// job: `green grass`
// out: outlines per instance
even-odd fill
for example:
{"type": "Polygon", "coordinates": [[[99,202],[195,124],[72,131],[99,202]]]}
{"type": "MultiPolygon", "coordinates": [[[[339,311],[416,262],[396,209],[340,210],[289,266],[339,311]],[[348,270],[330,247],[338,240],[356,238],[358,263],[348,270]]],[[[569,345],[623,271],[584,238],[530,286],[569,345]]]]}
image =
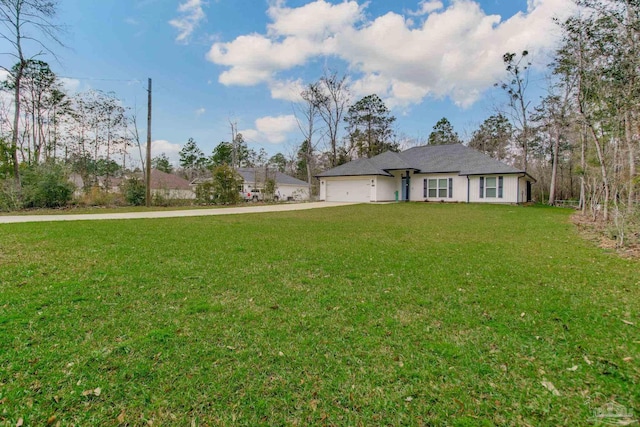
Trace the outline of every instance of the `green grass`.
{"type": "Polygon", "coordinates": [[[44,425],[52,415],[63,425],[235,425],[443,425],[459,426],[524,425],[587,425],[594,410],[612,400],[640,414],[640,261],[622,259],[581,240],[568,220],[570,212],[563,209],[417,203],[413,204],[363,205],[296,212],[218,217],[1,225],[0,234],[0,425],[14,426],[21,417],[26,425],[44,425]],[[556,397],[541,382],[550,381],[560,393],[556,397]]]}
{"type": "Polygon", "coordinates": [[[64,215],[87,214],[119,213],[142,212],[170,211],[181,210],[204,209],[214,209],[223,207],[221,206],[208,206],[190,205],[188,206],[171,206],[167,207],[159,206],[154,206],[150,207],[140,206],[108,207],[94,206],[96,207],[67,207],[56,209],[31,209],[7,212],[0,212],[0,216],[13,216],[17,215],[21,216],[32,215],[64,215]]]}
{"type": "MultiPolygon", "coordinates": [[[[216,209],[246,207],[267,205],[284,204],[288,202],[249,202],[241,201],[234,205],[202,205],[166,206],[153,206],[149,207],[143,206],[122,206],[118,207],[90,206],[68,206],[61,208],[52,208],[48,209],[44,208],[29,209],[25,209],[17,211],[0,212],[0,216],[20,216],[43,215],[66,215],[89,214],[135,213],[140,212],[175,211],[185,210],[216,209]]],[[[299,204],[304,202],[295,202],[299,204]]]]}

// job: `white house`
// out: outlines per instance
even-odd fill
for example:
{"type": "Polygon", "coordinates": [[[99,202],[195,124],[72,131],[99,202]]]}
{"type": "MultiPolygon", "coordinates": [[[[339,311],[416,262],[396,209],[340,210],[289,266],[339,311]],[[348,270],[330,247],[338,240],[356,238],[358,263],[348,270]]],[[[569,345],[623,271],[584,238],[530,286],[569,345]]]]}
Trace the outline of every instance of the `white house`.
{"type": "Polygon", "coordinates": [[[308,200],[309,196],[308,187],[308,183],[275,170],[262,168],[238,168],[236,170],[243,180],[242,192],[248,192],[255,188],[264,189],[264,184],[267,179],[274,179],[276,186],[274,196],[281,200],[308,200]]]}
{"type": "Polygon", "coordinates": [[[460,144],[432,145],[415,147],[399,153],[389,151],[369,159],[365,158],[355,160],[324,172],[316,176],[320,181],[320,200],[331,201],[366,202],[399,201],[424,201],[500,203],[521,203],[531,201],[531,184],[536,180],[525,172],[494,159],[478,151],[460,144]]]}
{"type": "Polygon", "coordinates": [[[191,187],[189,182],[183,178],[173,174],[169,174],[156,169],[152,169],[150,182],[152,195],[158,195],[168,199],[195,199],[195,193],[191,187]]]}

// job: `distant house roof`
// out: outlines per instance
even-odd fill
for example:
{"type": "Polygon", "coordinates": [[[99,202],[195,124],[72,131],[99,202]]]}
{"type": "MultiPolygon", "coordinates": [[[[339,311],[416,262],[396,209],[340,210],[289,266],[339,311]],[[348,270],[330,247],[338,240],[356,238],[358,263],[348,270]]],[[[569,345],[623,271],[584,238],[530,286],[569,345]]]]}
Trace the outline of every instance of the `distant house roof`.
{"type": "MultiPolygon", "coordinates": [[[[265,168],[238,168],[237,171],[241,176],[245,182],[249,182],[257,184],[265,182],[265,168]]],[[[308,183],[275,170],[268,170],[268,177],[271,179],[275,179],[277,185],[308,186],[308,183]]]]}
{"type": "Polygon", "coordinates": [[[154,189],[179,190],[191,190],[191,188],[188,181],[178,176],[173,174],[169,174],[156,169],[151,169],[151,188],[154,189]]]}
{"type": "Polygon", "coordinates": [[[447,145],[429,145],[411,148],[400,153],[386,152],[369,159],[358,159],[321,173],[316,177],[328,177],[370,175],[392,176],[388,171],[399,170],[413,170],[419,173],[456,173],[460,175],[507,174],[521,174],[525,172],[492,158],[485,154],[461,144],[451,144],[447,145]]]}

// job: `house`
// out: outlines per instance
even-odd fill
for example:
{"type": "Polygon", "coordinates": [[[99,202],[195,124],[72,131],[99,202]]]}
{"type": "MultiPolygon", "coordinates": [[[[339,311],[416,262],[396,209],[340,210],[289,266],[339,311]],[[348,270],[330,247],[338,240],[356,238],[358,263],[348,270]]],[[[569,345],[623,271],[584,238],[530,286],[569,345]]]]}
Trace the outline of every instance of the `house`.
{"type": "MultiPolygon", "coordinates": [[[[195,194],[188,181],[176,175],[166,173],[156,169],[151,169],[151,191],[152,195],[158,195],[168,199],[195,199],[195,194]]],[[[121,177],[108,177],[100,176],[95,178],[97,188],[110,193],[120,193],[122,183],[128,178],[134,177],[144,182],[144,175],[140,172],[127,173],[121,177]]],[[[84,181],[80,174],[74,173],[69,176],[69,181],[75,185],[74,197],[81,197],[84,193],[84,181]]]]}
{"type": "Polygon", "coordinates": [[[195,193],[187,180],[173,174],[166,173],[156,169],[152,169],[150,178],[151,190],[152,195],[158,195],[167,199],[195,199],[195,193]]]}
{"type": "MultiPolygon", "coordinates": [[[[95,187],[110,193],[116,193],[120,192],[120,186],[122,182],[122,177],[106,176],[96,176],[93,186],[89,181],[89,187],[95,187]]],[[[75,186],[74,197],[81,197],[85,192],[85,183],[81,174],[75,172],[69,175],[68,180],[71,183],[75,186]]]]}
{"type": "Polygon", "coordinates": [[[316,176],[320,181],[320,200],[333,201],[366,202],[399,201],[425,201],[503,203],[521,203],[531,201],[531,184],[536,181],[527,173],[492,158],[478,151],[460,144],[432,145],[415,147],[399,153],[388,151],[372,158],[361,158],[326,171],[316,176]]]}
{"type": "Polygon", "coordinates": [[[274,196],[281,200],[307,200],[309,197],[309,187],[308,183],[275,170],[267,170],[264,168],[238,168],[236,170],[243,180],[242,192],[249,192],[255,188],[264,189],[265,178],[274,179],[276,186],[274,196]]]}

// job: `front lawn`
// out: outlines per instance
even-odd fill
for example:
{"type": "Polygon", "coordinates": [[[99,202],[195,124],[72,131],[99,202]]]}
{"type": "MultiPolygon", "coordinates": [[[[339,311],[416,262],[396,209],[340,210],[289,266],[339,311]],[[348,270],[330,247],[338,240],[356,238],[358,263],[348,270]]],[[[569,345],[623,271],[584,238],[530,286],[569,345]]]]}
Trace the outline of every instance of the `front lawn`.
{"type": "Polygon", "coordinates": [[[456,425],[588,425],[596,410],[611,402],[640,416],[640,261],[619,258],[579,238],[565,209],[411,203],[383,205],[361,205],[294,212],[174,219],[67,222],[0,225],[0,425],[95,425],[456,425]]]}

